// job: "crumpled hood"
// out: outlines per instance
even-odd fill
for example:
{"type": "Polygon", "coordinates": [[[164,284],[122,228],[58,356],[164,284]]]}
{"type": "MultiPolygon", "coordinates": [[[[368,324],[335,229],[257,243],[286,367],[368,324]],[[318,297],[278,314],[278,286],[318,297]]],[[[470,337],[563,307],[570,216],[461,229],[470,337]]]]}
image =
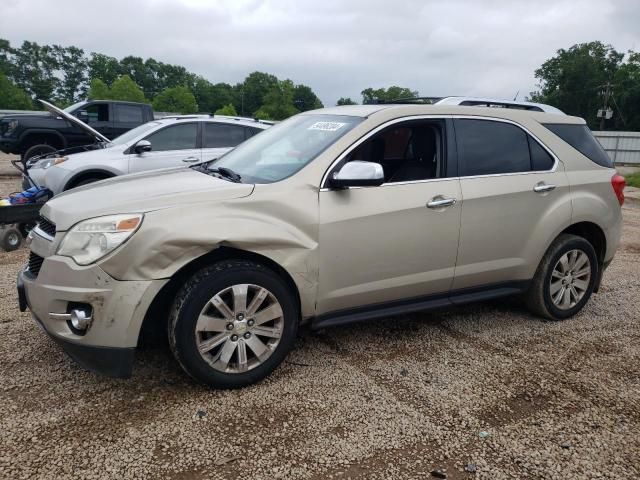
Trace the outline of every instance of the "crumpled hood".
{"type": "Polygon", "coordinates": [[[179,167],[116,177],[73,189],[56,196],[42,207],[40,214],[55,223],[58,231],[65,231],[81,220],[104,215],[123,213],[141,213],[183,205],[245,197],[251,194],[254,188],[253,184],[234,183],[199,172],[187,167],[179,167]]]}

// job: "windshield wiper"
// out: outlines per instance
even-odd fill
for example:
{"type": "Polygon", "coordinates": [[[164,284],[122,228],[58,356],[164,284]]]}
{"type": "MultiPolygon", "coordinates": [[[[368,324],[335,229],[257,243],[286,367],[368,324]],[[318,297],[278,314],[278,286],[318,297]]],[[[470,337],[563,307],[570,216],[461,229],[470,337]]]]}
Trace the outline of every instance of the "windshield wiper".
{"type": "Polygon", "coordinates": [[[235,183],[241,183],[241,175],[240,175],[231,169],[226,167],[216,167],[218,168],[207,169],[207,172],[215,173],[235,183]]]}

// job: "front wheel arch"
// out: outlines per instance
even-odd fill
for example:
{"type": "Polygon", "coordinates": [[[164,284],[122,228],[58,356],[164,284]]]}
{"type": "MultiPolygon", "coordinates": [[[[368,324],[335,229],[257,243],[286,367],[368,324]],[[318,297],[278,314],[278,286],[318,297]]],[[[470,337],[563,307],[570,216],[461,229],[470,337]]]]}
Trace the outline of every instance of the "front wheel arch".
{"type": "Polygon", "coordinates": [[[208,253],[194,259],[172,275],[170,279],[155,296],[148,309],[143,320],[138,336],[138,345],[145,344],[163,344],[167,342],[167,328],[168,312],[178,292],[187,280],[201,269],[223,260],[247,260],[260,264],[279,275],[283,279],[294,296],[298,312],[302,312],[300,292],[295,282],[287,270],[270,258],[250,251],[225,246],[221,246],[208,253]]]}
{"type": "Polygon", "coordinates": [[[63,191],[66,191],[75,187],[85,180],[90,179],[95,179],[95,181],[107,179],[116,176],[112,173],[104,170],[100,170],[96,169],[96,170],[83,171],[73,176],[64,186],[63,191]]]}

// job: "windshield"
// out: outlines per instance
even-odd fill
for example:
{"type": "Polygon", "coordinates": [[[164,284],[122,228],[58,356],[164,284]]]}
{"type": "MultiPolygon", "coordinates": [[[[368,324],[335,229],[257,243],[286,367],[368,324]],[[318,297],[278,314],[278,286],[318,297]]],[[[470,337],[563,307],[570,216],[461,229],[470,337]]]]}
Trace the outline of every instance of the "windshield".
{"type": "Polygon", "coordinates": [[[83,105],[87,103],[86,101],[80,101],[67,107],[62,110],[69,113],[71,113],[83,105]]]}
{"type": "Polygon", "coordinates": [[[139,136],[144,134],[160,125],[160,122],[151,121],[132,129],[117,137],[109,143],[109,146],[113,146],[126,144],[133,140],[139,136]]]}
{"type": "Polygon", "coordinates": [[[333,115],[313,115],[298,115],[266,130],[240,145],[219,159],[209,164],[208,169],[227,168],[240,175],[243,182],[256,183],[272,183],[291,176],[310,162],[318,155],[364,119],[360,117],[333,115]]]}

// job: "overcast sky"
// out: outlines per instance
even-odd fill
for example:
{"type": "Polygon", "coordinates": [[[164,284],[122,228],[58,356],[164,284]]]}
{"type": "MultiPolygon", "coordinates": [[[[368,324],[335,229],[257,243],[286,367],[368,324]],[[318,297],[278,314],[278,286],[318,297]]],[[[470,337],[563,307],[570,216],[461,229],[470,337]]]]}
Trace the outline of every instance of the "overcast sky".
{"type": "Polygon", "coordinates": [[[17,46],[25,39],[47,44],[73,45],[121,58],[127,55],[151,57],[163,62],[179,64],[213,82],[237,83],[254,70],[265,71],[312,87],[326,105],[333,105],[340,96],[349,96],[360,102],[360,91],[369,86],[376,88],[395,84],[418,90],[423,96],[468,95],[512,98],[519,90],[521,98],[535,88],[534,71],[559,48],[567,48],[575,43],[597,40],[612,44],[617,50],[640,49],[640,0],[314,0],[109,0],[101,2],[90,0],[1,0],[0,5],[0,36],[17,46]]]}

